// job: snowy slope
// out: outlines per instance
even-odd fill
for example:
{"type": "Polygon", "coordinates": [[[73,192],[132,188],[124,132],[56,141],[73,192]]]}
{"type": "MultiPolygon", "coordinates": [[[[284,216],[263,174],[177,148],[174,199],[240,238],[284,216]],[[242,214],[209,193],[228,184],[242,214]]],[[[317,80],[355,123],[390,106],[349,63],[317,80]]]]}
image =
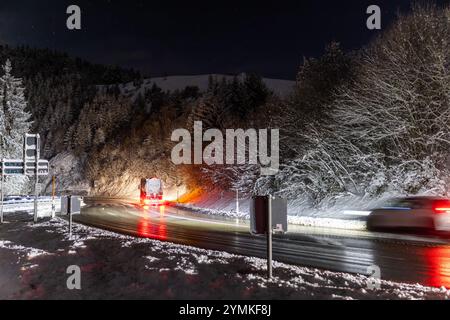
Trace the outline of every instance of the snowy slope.
{"type": "MultiPolygon", "coordinates": [[[[82,195],[87,193],[90,189],[89,183],[83,176],[83,159],[81,159],[70,152],[64,152],[59,154],[50,160],[50,165],[54,167],[53,172],[56,178],[56,190],[57,194],[68,193],[82,195]]],[[[42,192],[45,194],[51,194],[52,186],[52,175],[48,175],[43,179],[42,186],[42,192]]]]}
{"type": "Polygon", "coordinates": [[[373,279],[364,274],[347,274],[274,262],[274,277],[268,281],[265,274],[266,260],[258,258],[241,256],[225,252],[202,249],[155,240],[122,235],[74,223],[72,237],[67,233],[67,221],[60,218],[33,223],[25,221],[18,215],[17,220],[0,226],[0,263],[1,273],[0,299],[7,299],[203,299],[334,299],[338,300],[371,299],[449,299],[450,290],[373,279]],[[67,266],[75,264],[81,268],[81,290],[67,290],[67,266]]]}
{"type": "MultiPolygon", "coordinates": [[[[144,85],[135,94],[142,93],[145,89],[150,88],[155,84],[164,91],[169,91],[182,90],[188,86],[195,86],[199,87],[200,91],[205,91],[208,86],[208,81],[210,76],[219,81],[224,78],[228,81],[232,81],[235,76],[233,75],[228,75],[214,74],[210,75],[195,75],[179,76],[157,77],[144,80],[144,85]]],[[[285,97],[290,94],[293,90],[295,83],[294,81],[278,79],[263,78],[264,82],[270,90],[279,95],[285,97]]],[[[133,93],[137,90],[131,82],[122,86],[121,87],[122,93],[133,93]]],[[[241,74],[236,77],[242,80],[245,76],[245,74],[241,74]]]]}

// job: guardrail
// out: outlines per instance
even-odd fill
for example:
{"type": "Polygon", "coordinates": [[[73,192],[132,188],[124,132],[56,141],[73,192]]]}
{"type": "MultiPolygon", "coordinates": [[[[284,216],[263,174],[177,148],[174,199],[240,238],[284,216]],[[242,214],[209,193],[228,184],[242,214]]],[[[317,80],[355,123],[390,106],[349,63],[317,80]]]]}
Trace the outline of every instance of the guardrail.
{"type": "Polygon", "coordinates": [[[53,201],[51,197],[40,197],[37,204],[35,204],[35,199],[30,198],[20,199],[8,199],[2,203],[1,202],[0,209],[0,223],[3,224],[4,220],[4,213],[6,212],[27,211],[34,207],[35,215],[35,222],[37,222],[37,208],[41,205],[47,206],[51,207],[51,216],[53,217],[55,213],[56,205],[58,199],[59,201],[59,197],[54,199],[55,201],[55,206],[53,206],[53,201]]]}
{"type": "MultiPolygon", "coordinates": [[[[34,199],[24,199],[22,200],[4,200],[3,203],[4,206],[9,206],[19,204],[23,204],[34,203],[34,199]]],[[[52,203],[52,199],[50,198],[41,198],[37,200],[40,203],[52,203]]],[[[59,197],[55,197],[55,201],[59,201],[60,199],[59,197]]]]}

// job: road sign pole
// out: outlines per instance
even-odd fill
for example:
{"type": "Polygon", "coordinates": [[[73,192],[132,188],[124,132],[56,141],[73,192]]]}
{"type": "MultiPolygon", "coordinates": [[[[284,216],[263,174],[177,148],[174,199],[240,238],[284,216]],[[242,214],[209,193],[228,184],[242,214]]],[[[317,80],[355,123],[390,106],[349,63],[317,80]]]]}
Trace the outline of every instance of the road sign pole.
{"type": "Polygon", "coordinates": [[[35,191],[34,210],[34,222],[37,223],[38,221],[38,192],[39,172],[39,139],[39,135],[36,135],[36,143],[35,162],[35,191]]]}
{"type": "MultiPolygon", "coordinates": [[[[72,217],[72,210],[70,210],[69,215],[69,239],[73,238],[72,237],[72,220],[73,222],[72,217]]],[[[70,196],[68,200],[69,202],[71,201],[70,196]]],[[[70,204],[69,207],[70,209],[70,204]]]]}
{"type": "Polygon", "coordinates": [[[0,189],[1,196],[0,194],[1,199],[0,208],[0,223],[3,224],[4,220],[3,209],[4,191],[3,193],[4,179],[4,161],[2,158],[1,165],[2,169],[1,176],[1,185],[0,189]]]}
{"type": "Polygon", "coordinates": [[[236,189],[236,213],[239,214],[239,191],[240,190],[236,189]]]}
{"type": "Polygon", "coordinates": [[[52,220],[55,216],[55,209],[56,211],[55,204],[55,186],[56,182],[55,179],[55,175],[52,175],[52,210],[51,214],[52,220]]]}
{"type": "Polygon", "coordinates": [[[35,190],[34,208],[34,222],[37,223],[38,219],[38,179],[37,168],[36,170],[35,181],[34,192],[35,190]]]}
{"type": "Polygon", "coordinates": [[[269,195],[268,202],[268,210],[267,231],[267,275],[268,279],[272,279],[272,197],[273,196],[269,195]]]}
{"type": "Polygon", "coordinates": [[[72,237],[72,231],[73,217],[73,213],[75,209],[72,206],[72,196],[68,196],[67,199],[67,208],[69,216],[69,239],[73,238],[72,237]]]}

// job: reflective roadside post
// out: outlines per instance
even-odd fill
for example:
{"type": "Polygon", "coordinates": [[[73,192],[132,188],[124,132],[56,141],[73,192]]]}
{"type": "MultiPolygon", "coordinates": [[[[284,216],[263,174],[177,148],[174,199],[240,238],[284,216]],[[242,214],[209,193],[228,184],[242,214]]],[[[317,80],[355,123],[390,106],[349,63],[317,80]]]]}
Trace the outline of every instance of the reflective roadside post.
{"type": "Polygon", "coordinates": [[[250,203],[250,230],[253,235],[266,235],[267,251],[267,277],[272,279],[273,269],[272,263],[273,257],[273,231],[282,232],[287,232],[287,199],[275,198],[270,195],[268,196],[255,196],[250,203]]]}
{"type": "Polygon", "coordinates": [[[72,237],[73,214],[81,214],[81,202],[79,197],[75,196],[69,196],[71,195],[67,196],[62,196],[61,199],[61,214],[64,215],[69,215],[69,236],[70,240],[72,237]]]}
{"type": "MultiPolygon", "coordinates": [[[[69,239],[73,238],[72,237],[72,226],[73,220],[72,215],[72,211],[70,211],[69,214],[69,239]]],[[[71,201],[70,197],[69,199],[69,203],[71,201]]]]}
{"type": "Polygon", "coordinates": [[[80,197],[76,196],[70,196],[70,237],[72,237],[72,231],[73,219],[72,217],[74,214],[79,215],[81,214],[81,202],[80,197]]]}

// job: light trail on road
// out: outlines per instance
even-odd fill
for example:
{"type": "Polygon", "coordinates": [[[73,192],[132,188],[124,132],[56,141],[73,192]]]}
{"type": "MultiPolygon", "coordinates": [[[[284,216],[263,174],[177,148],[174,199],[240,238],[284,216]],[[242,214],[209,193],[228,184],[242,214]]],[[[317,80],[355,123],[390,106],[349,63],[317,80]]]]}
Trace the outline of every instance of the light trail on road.
{"type": "MultiPolygon", "coordinates": [[[[385,234],[366,232],[349,232],[324,228],[304,227],[292,227],[293,231],[283,235],[274,235],[273,260],[292,264],[342,272],[368,274],[368,266],[378,265],[381,270],[381,279],[386,280],[450,288],[450,247],[448,240],[416,236],[397,236],[393,234],[385,234]]],[[[208,249],[264,258],[266,253],[266,237],[250,235],[248,222],[242,221],[237,222],[232,218],[200,214],[168,206],[154,207],[144,210],[137,205],[119,200],[96,199],[86,201],[87,205],[82,210],[81,215],[75,217],[75,221],[88,225],[128,235],[149,238],[208,249]]]]}

